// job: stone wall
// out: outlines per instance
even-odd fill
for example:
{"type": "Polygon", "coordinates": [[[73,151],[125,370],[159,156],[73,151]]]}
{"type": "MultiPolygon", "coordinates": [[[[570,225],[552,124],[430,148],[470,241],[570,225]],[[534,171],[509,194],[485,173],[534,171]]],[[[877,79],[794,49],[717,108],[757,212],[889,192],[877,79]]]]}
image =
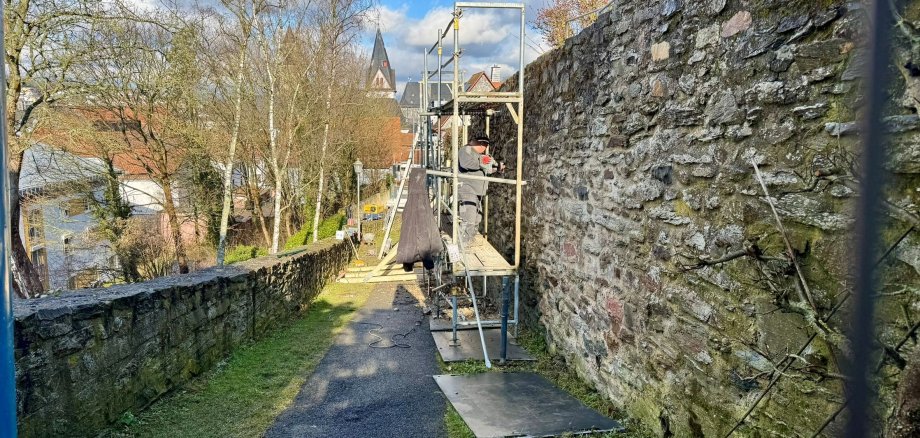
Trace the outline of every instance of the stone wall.
{"type": "Polygon", "coordinates": [[[128,411],[137,412],[161,396],[214,366],[243,342],[257,338],[303,313],[323,287],[349,261],[350,251],[346,243],[329,240],[318,243],[280,257],[271,256],[186,275],[162,278],[142,283],[68,293],[62,296],[15,302],[15,346],[20,429],[21,436],[92,436],[128,411]]]}
{"type": "MultiPolygon", "coordinates": [[[[550,345],[604,394],[659,436],[722,436],[734,426],[788,359],[791,367],[739,430],[745,436],[811,436],[844,401],[839,363],[845,358],[846,301],[851,285],[851,231],[858,179],[860,80],[866,57],[861,45],[869,24],[860,3],[829,0],[614,0],[610,14],[528,66],[526,73],[525,180],[523,226],[523,319],[544,329],[550,345]],[[805,280],[803,286],[751,164],[758,164],[805,280]]],[[[895,29],[897,58],[892,67],[889,131],[894,136],[886,214],[885,246],[918,222],[920,175],[920,51],[907,37],[919,42],[920,2],[910,2],[901,12],[906,24],[895,29]]],[[[882,264],[886,295],[879,299],[879,340],[892,350],[920,317],[920,233],[912,232],[882,264]]],[[[898,395],[917,391],[898,388],[902,371],[916,355],[916,339],[909,337],[893,360],[887,358],[879,378],[881,427],[893,429],[898,407],[918,405],[896,401],[898,395]]],[[[490,241],[510,255],[513,236],[513,191],[495,183],[491,188],[490,241]]],[[[514,163],[514,125],[505,111],[491,122],[496,157],[514,163]]],[[[842,415],[823,432],[838,436],[842,415]]],[[[516,90],[516,76],[504,88],[516,90]]]]}

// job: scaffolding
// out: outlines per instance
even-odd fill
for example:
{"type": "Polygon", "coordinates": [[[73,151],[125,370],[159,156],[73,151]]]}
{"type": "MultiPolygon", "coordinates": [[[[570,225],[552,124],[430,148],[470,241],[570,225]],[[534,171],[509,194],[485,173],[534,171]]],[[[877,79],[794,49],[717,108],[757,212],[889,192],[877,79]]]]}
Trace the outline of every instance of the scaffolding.
{"type": "MultiPolygon", "coordinates": [[[[430,48],[424,50],[424,58],[420,100],[426,107],[421,110],[419,124],[425,128],[427,134],[420,138],[424,166],[427,172],[432,204],[442,225],[442,235],[448,255],[436,265],[450,277],[463,278],[474,310],[475,321],[459,321],[457,295],[453,294],[448,300],[452,309],[451,328],[453,332],[452,341],[457,342],[457,329],[465,325],[475,325],[479,331],[486,366],[491,366],[483,331],[483,327],[501,327],[501,345],[500,358],[503,363],[507,356],[507,339],[509,323],[517,331],[519,313],[521,224],[523,179],[524,72],[525,5],[520,3],[455,2],[452,18],[445,28],[438,30],[436,41],[430,48]],[[466,92],[460,66],[463,51],[460,45],[461,22],[464,12],[476,9],[505,9],[517,11],[520,15],[519,64],[516,91],[466,92]],[[464,248],[459,237],[459,189],[462,182],[471,180],[479,180],[515,186],[515,207],[513,256],[510,262],[483,237],[478,235],[471,248],[464,248]],[[492,115],[502,106],[506,108],[517,128],[515,175],[514,179],[461,174],[458,158],[460,147],[468,142],[468,129],[473,115],[484,116],[485,132],[489,136],[492,115]],[[484,321],[480,318],[473,278],[482,278],[482,295],[485,295],[489,277],[501,277],[502,300],[500,320],[484,321]],[[442,139],[440,123],[443,116],[449,116],[451,133],[448,151],[442,139]],[[445,103],[440,95],[445,74],[450,77],[451,100],[445,103]],[[444,42],[452,30],[453,54],[444,61],[444,42]],[[430,85],[436,76],[437,96],[430,96],[430,85]],[[428,61],[436,56],[436,69],[429,70],[428,61]],[[513,289],[513,319],[509,319],[509,308],[513,289]],[[443,218],[449,218],[449,231],[445,232],[446,224],[443,218]],[[438,127],[432,125],[432,117],[436,119],[438,127]]],[[[483,198],[484,235],[488,236],[488,197],[483,198]]],[[[437,292],[436,301],[443,297],[443,284],[431,286],[429,280],[429,290],[437,292]]]]}

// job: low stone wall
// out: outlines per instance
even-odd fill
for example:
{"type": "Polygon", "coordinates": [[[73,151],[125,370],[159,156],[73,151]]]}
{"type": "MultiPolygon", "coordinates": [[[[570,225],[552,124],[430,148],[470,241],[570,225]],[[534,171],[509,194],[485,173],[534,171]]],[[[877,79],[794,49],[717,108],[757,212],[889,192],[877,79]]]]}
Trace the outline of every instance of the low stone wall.
{"type": "Polygon", "coordinates": [[[69,293],[63,296],[15,302],[15,346],[20,429],[21,436],[92,436],[128,411],[137,412],[164,394],[209,369],[247,340],[256,338],[302,314],[325,285],[350,259],[350,251],[346,243],[329,240],[305,247],[302,251],[278,257],[271,256],[185,275],[158,279],[142,283],[69,293]]]}
{"type": "MultiPolygon", "coordinates": [[[[868,58],[862,46],[869,22],[861,3],[836,0],[616,0],[596,23],[528,66],[525,77],[524,176],[522,287],[525,321],[544,329],[549,343],[579,374],[660,436],[725,436],[769,385],[777,366],[793,364],[744,422],[738,436],[812,436],[846,399],[840,367],[849,351],[845,335],[850,307],[853,210],[860,186],[858,114],[863,101],[861,75],[868,58]],[[808,288],[802,285],[751,162],[758,163],[808,288]]],[[[920,2],[899,8],[902,24],[893,30],[894,53],[887,124],[893,140],[887,175],[885,249],[912,226],[916,227],[885,260],[884,295],[879,300],[877,339],[891,351],[876,382],[880,392],[878,429],[906,430],[893,419],[917,414],[916,402],[900,401],[912,393],[901,376],[920,355],[910,329],[920,317],[917,295],[920,273],[920,129],[920,53],[917,48],[920,2]]],[[[514,187],[491,185],[489,240],[508,255],[513,247],[514,187]]],[[[504,110],[490,124],[496,158],[514,164],[516,127],[504,110]]],[[[822,431],[827,436],[839,436],[843,414],[822,431]]],[[[504,88],[516,89],[518,77],[511,77],[504,88]]]]}

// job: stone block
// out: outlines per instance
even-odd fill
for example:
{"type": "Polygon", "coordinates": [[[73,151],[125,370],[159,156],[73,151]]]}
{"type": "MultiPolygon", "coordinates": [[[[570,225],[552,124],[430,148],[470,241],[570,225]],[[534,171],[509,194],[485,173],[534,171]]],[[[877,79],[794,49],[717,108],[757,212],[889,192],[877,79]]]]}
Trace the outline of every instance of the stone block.
{"type": "Polygon", "coordinates": [[[652,61],[656,62],[665,60],[669,59],[671,46],[669,42],[665,41],[651,45],[651,53],[652,61]]]}
{"type": "Polygon", "coordinates": [[[721,26],[721,32],[720,34],[722,38],[729,38],[750,28],[753,22],[752,16],[749,11],[739,11],[721,26]]]}

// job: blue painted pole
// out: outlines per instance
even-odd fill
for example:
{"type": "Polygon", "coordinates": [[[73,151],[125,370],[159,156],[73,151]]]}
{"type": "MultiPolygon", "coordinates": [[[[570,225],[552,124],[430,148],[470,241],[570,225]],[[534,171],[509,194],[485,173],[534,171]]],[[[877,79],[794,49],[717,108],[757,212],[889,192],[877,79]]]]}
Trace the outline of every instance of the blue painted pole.
{"type": "MultiPolygon", "coordinates": [[[[12,292],[11,288],[10,253],[9,249],[11,237],[10,226],[10,205],[8,161],[9,153],[7,145],[7,133],[5,109],[5,104],[0,104],[0,197],[2,197],[2,214],[0,214],[0,225],[2,232],[0,239],[0,294],[0,437],[16,437],[17,433],[16,408],[16,389],[13,334],[12,292]]],[[[6,96],[6,85],[5,70],[0,70],[3,79],[0,83],[0,96],[6,96]]],[[[3,30],[0,26],[0,41],[3,41],[3,30]]],[[[3,16],[3,4],[0,4],[0,16],[3,16]]]]}
{"type": "Polygon", "coordinates": [[[457,297],[455,293],[451,298],[452,312],[452,335],[451,346],[458,346],[459,344],[458,336],[457,332],[458,322],[458,306],[457,297]]]}
{"type": "Polygon", "coordinates": [[[859,197],[855,214],[857,218],[853,232],[855,239],[855,277],[852,309],[848,333],[851,348],[846,363],[847,378],[846,386],[849,409],[845,432],[847,438],[859,438],[875,436],[879,433],[873,420],[878,394],[873,380],[871,364],[878,355],[875,333],[875,312],[879,281],[876,261],[879,257],[880,236],[884,226],[884,212],[882,202],[887,171],[885,166],[888,141],[883,119],[887,108],[894,106],[888,95],[889,80],[891,69],[891,30],[894,25],[892,11],[893,3],[882,0],[874,0],[868,10],[871,22],[867,52],[871,56],[867,68],[863,128],[860,136],[863,144],[859,197]]]}
{"type": "Polygon", "coordinates": [[[503,275],[502,280],[502,296],[501,319],[501,334],[500,363],[503,365],[507,358],[507,343],[508,325],[510,293],[510,286],[509,277],[503,275]]]}

